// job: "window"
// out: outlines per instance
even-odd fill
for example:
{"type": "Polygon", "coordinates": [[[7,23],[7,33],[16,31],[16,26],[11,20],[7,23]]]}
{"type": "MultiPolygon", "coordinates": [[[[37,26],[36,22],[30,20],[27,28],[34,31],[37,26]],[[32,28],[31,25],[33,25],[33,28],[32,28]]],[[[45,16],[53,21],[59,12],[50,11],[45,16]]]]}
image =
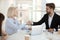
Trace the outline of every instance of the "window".
{"type": "Polygon", "coordinates": [[[45,7],[42,6],[45,6],[46,1],[44,0],[43,1],[42,3],[42,0],[24,0],[26,1],[19,0],[21,1],[17,0],[19,1],[15,0],[17,1],[16,5],[17,3],[19,7],[18,6],[19,12],[20,10],[19,16],[20,14],[19,18],[20,18],[25,21],[25,22],[29,20],[34,21],[39,21],[41,18],[43,11],[43,9],[45,13],[45,7]],[[21,6],[19,6],[19,5],[20,5],[21,6]]]}

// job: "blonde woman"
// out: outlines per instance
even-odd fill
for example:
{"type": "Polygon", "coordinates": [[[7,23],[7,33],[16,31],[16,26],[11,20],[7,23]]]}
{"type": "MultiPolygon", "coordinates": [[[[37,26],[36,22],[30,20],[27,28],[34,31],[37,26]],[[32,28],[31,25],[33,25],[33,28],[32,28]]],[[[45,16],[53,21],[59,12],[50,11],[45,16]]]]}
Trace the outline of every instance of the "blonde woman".
{"type": "Polygon", "coordinates": [[[6,31],[8,35],[11,35],[15,33],[19,30],[23,28],[25,25],[26,24],[21,24],[23,25],[19,24],[19,23],[17,19],[15,18],[18,16],[18,12],[17,8],[13,7],[10,7],[8,10],[6,22],[5,27],[6,31]]]}

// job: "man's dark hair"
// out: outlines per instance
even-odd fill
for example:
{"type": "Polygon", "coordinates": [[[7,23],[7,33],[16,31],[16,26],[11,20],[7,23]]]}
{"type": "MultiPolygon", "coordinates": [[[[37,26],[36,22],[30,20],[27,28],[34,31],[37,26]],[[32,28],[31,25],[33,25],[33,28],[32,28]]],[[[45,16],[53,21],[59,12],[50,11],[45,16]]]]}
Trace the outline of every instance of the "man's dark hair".
{"type": "Polygon", "coordinates": [[[55,7],[55,4],[53,3],[47,3],[46,6],[48,6],[48,7],[53,9],[54,11],[55,7]]]}

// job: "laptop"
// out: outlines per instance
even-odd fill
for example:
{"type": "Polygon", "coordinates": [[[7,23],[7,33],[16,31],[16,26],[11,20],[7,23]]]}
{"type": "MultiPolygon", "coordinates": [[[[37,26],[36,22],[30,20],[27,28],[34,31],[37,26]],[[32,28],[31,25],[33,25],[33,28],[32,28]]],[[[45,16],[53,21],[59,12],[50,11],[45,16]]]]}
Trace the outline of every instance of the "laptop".
{"type": "Polygon", "coordinates": [[[36,26],[32,26],[31,36],[32,35],[40,35],[43,31],[43,27],[40,25],[36,26]]]}

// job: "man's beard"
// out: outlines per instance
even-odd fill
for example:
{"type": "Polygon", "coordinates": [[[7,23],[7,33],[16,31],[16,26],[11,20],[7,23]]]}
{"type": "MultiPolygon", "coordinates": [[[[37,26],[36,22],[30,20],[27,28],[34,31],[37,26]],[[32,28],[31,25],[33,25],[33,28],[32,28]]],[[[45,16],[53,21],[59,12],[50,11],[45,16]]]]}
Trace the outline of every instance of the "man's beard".
{"type": "Polygon", "coordinates": [[[48,12],[47,12],[48,15],[52,13],[48,12]]]}

